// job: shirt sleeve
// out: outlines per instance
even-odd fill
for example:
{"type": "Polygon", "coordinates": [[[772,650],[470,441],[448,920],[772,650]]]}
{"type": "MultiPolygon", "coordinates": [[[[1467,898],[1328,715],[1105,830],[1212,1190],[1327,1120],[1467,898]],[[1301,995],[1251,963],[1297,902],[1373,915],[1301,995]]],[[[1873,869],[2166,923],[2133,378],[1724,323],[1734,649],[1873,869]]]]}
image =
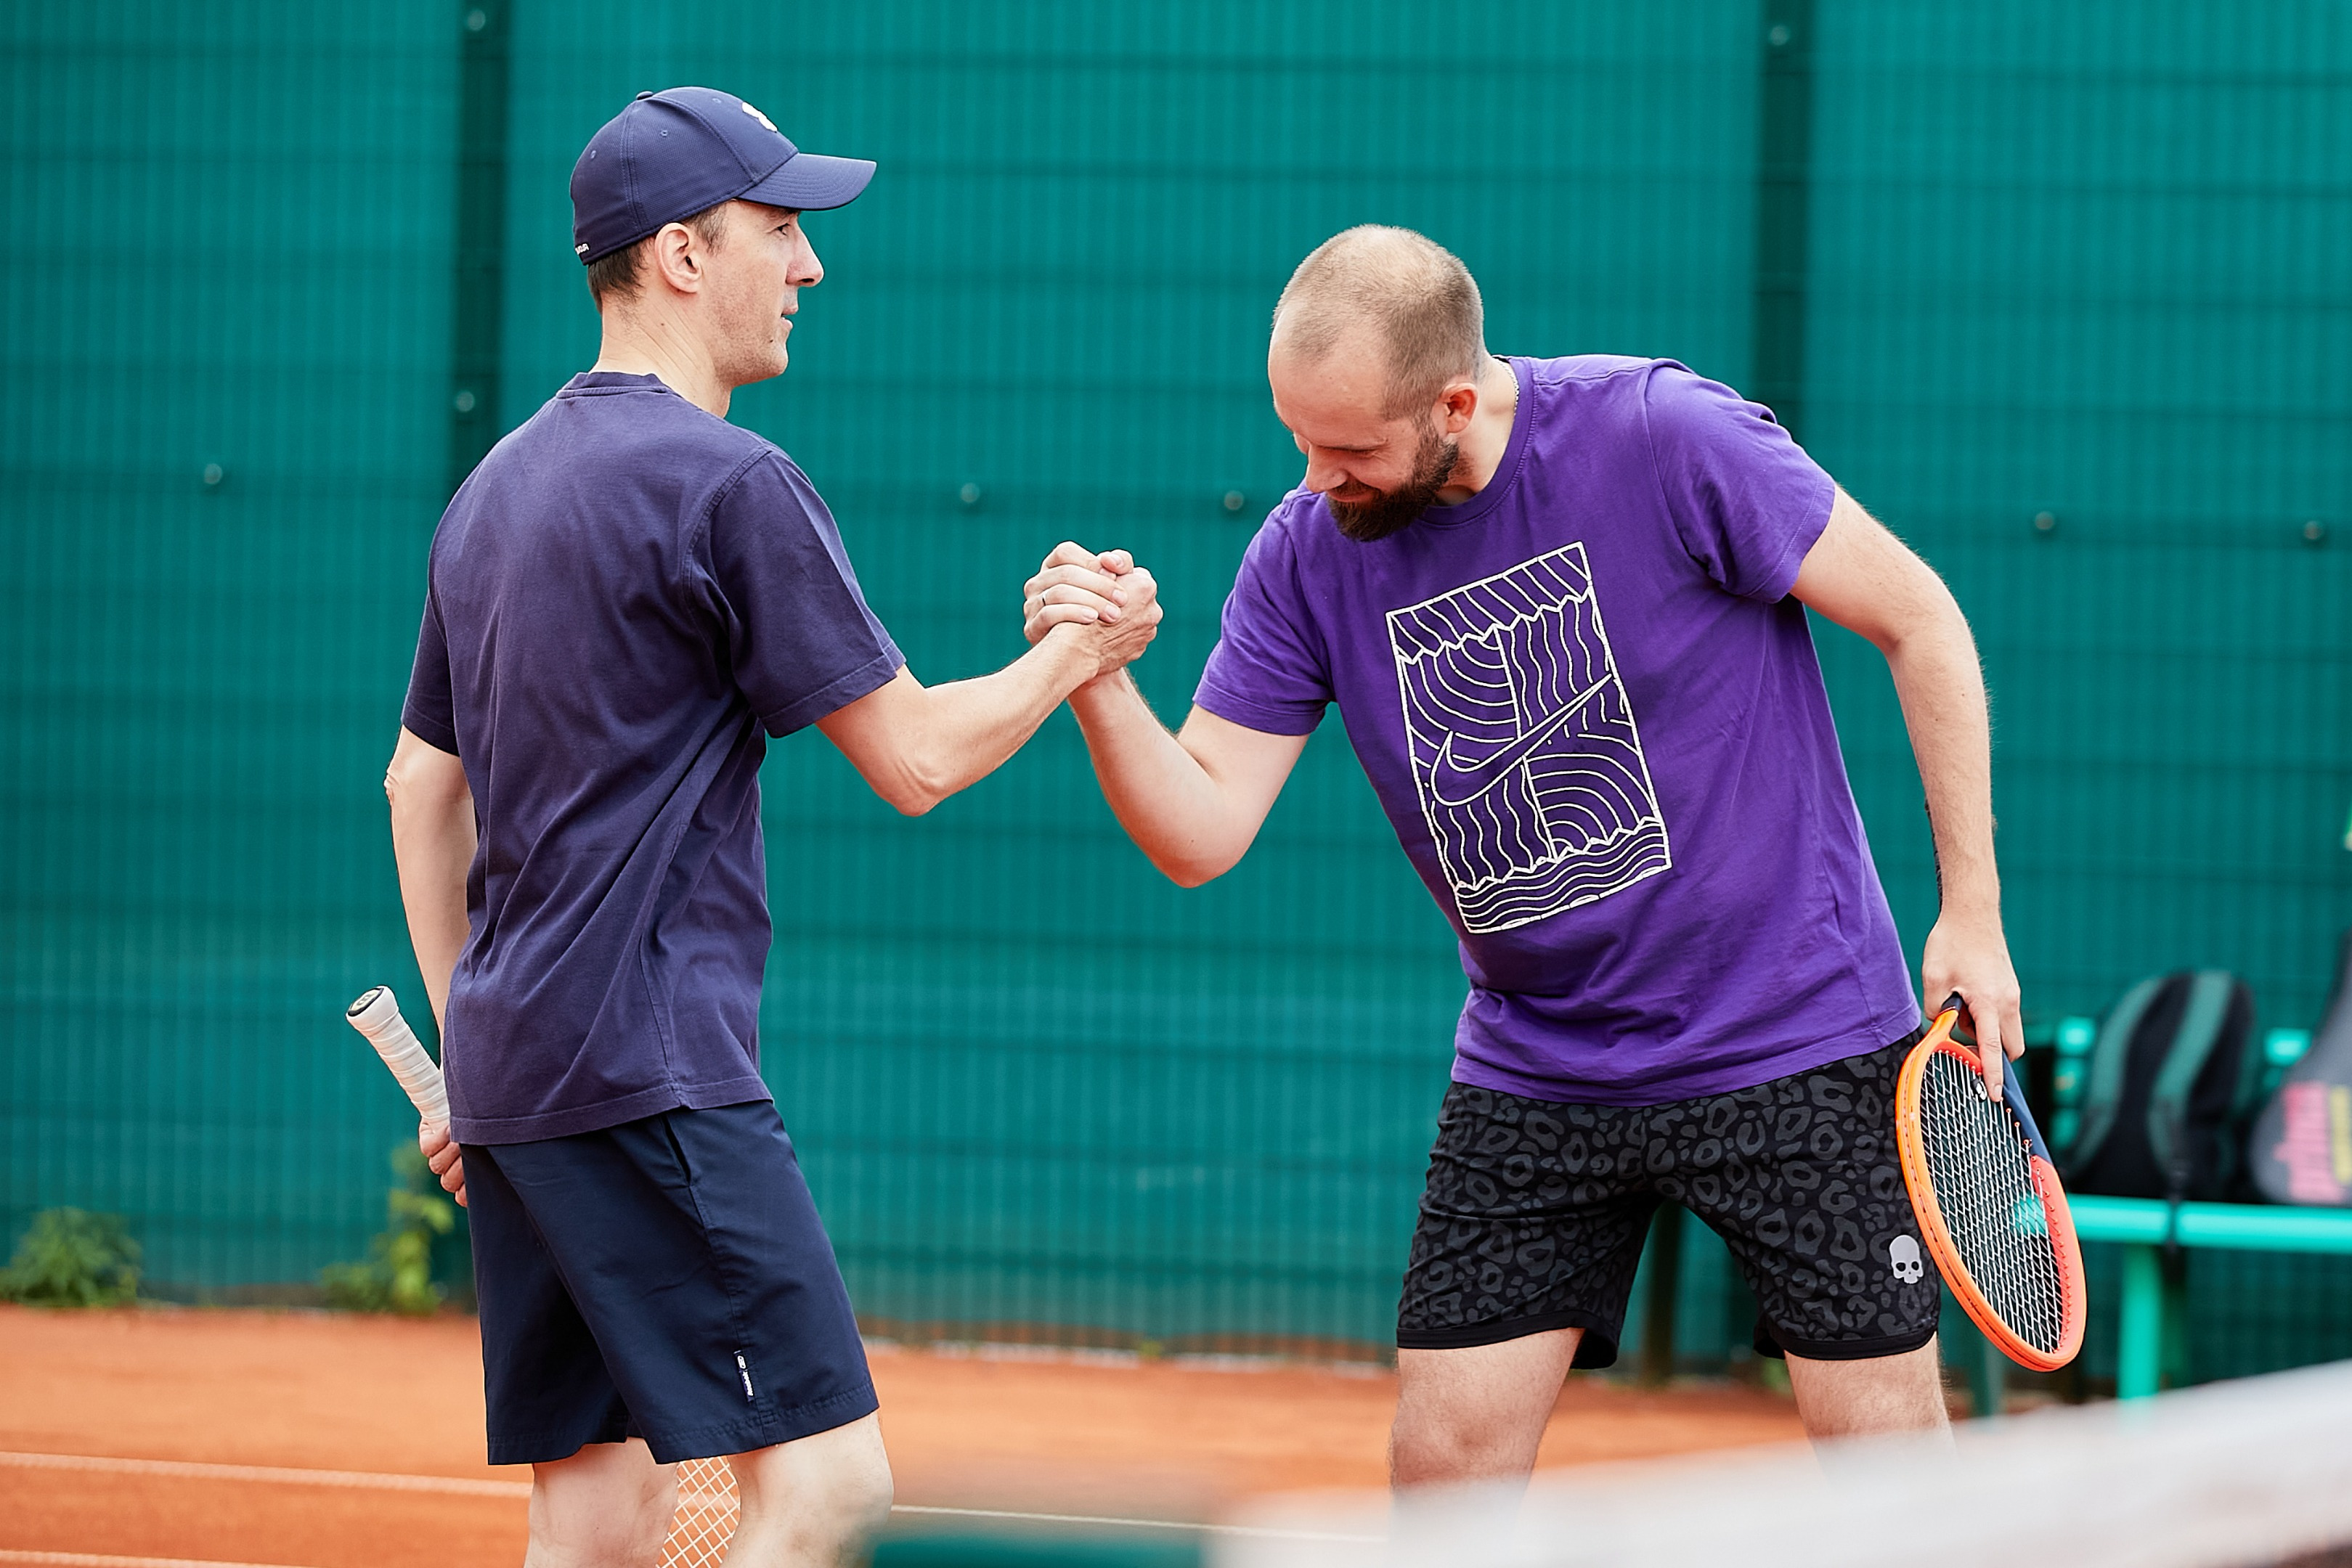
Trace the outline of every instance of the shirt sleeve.
{"type": "Polygon", "coordinates": [[[1261,529],[1249,549],[1222,613],[1220,639],[1209,657],[1196,692],[1195,705],[1219,716],[1262,733],[1292,736],[1312,734],[1334,695],[1327,652],[1306,601],[1293,543],[1278,519],[1261,529]]]}
{"type": "Polygon", "coordinates": [[[424,741],[454,756],[460,752],[454,726],[454,701],[448,649],[436,596],[428,590],[410,681],[403,708],[402,727],[424,741]]]}
{"type": "Polygon", "coordinates": [[[734,679],[769,734],[779,737],[818,720],[888,683],[904,664],[903,656],[864,600],[834,518],[804,474],[772,450],[753,460],[719,496],[710,509],[705,559],[734,679]]]}
{"type": "Polygon", "coordinates": [[[1652,371],[1645,385],[1644,415],[1652,457],[1664,502],[1686,551],[1718,586],[1736,595],[1770,603],[1788,595],[1801,565],[1826,526],[1834,493],[1834,484],[1764,408],[1677,365],[1662,364],[1652,371]]]}

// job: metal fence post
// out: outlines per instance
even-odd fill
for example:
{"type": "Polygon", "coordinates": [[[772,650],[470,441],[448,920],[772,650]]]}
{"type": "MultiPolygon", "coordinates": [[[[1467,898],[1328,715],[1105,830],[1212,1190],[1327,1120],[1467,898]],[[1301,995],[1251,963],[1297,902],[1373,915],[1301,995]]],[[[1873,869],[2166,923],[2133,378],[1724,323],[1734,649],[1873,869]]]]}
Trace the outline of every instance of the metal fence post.
{"type": "Polygon", "coordinates": [[[511,59],[512,0],[481,0],[462,5],[457,14],[461,41],[451,357],[450,418],[446,487],[452,495],[499,435],[499,410],[511,59]]]}
{"type": "Polygon", "coordinates": [[[1755,212],[1750,365],[1747,395],[1772,409],[1779,423],[1801,440],[1813,78],[1812,58],[1813,0],[1766,0],[1764,6],[1755,212]]]}

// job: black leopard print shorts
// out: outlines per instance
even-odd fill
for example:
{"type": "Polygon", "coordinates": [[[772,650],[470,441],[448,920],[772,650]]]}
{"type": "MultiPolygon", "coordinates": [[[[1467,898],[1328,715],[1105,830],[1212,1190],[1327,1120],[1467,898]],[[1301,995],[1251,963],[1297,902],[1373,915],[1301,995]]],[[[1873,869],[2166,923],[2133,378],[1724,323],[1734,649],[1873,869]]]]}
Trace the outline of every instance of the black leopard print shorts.
{"type": "Polygon", "coordinates": [[[1876,1051],[1733,1092],[1646,1107],[1558,1103],[1456,1083],[1446,1093],[1400,1305],[1399,1346],[1436,1350],[1489,1344],[1561,1327],[1584,1329],[1574,1364],[1595,1368],[1614,1363],[1631,1286],[1652,1213],[1662,1199],[1682,1204],[1724,1238],[1760,1306],[1754,1343],[1760,1354],[1834,1360],[1865,1359],[1916,1350],[1936,1333],[1940,1282],[1922,1247],[1899,1167],[1893,1132],[1895,1078],[1913,1036],[1876,1051]]]}

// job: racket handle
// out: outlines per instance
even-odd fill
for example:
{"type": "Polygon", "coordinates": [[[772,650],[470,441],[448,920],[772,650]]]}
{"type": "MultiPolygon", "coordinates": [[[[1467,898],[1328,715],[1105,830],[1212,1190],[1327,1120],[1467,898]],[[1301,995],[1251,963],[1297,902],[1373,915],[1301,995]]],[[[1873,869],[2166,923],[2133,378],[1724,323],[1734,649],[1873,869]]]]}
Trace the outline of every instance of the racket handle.
{"type": "Polygon", "coordinates": [[[449,1111],[442,1073],[404,1019],[391,988],[378,986],[362,994],[347,1010],[347,1020],[369,1040],[400,1083],[424,1121],[446,1130],[449,1124],[449,1111]]]}

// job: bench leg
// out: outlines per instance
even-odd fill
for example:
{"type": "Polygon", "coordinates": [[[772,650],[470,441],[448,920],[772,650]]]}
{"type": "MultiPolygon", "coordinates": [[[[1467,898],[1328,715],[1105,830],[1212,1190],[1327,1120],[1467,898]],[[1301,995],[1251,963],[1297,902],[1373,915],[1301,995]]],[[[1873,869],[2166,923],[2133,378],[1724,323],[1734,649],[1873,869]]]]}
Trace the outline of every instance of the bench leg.
{"type": "Polygon", "coordinates": [[[2160,1388],[2165,1345],[2166,1290],[2158,1247],[2135,1243],[2123,1246],[2123,1282],[2117,1366],[2117,1398],[2128,1400],[2154,1396],[2160,1388]]]}
{"type": "Polygon", "coordinates": [[[1979,1333],[1970,1378],[1973,1414],[1979,1418],[1999,1416],[2004,1413],[2007,1375],[2010,1364],[2008,1358],[1990,1338],[1979,1333]]]}
{"type": "Polygon", "coordinates": [[[1670,1202],[1659,1205],[1653,1222],[1647,1259],[1648,1270],[1640,1362],[1643,1383],[1662,1387],[1673,1379],[1676,1356],[1675,1338],[1684,1208],[1670,1202]]]}

